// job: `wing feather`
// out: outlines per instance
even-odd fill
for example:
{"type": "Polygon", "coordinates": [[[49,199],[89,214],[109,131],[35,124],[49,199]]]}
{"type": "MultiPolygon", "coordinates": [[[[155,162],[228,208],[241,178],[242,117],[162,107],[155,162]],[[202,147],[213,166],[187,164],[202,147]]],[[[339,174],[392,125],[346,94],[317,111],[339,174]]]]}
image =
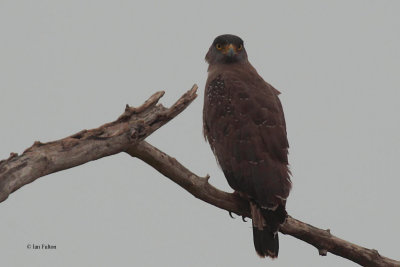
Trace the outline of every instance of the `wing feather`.
{"type": "Polygon", "coordinates": [[[236,190],[244,193],[256,200],[260,205],[268,207],[284,204],[290,190],[291,185],[290,181],[287,155],[289,146],[286,135],[286,129],[283,110],[278,97],[279,92],[260,77],[253,68],[250,73],[242,72],[226,72],[214,78],[207,82],[205,94],[203,116],[203,127],[205,137],[209,142],[224,173],[231,187],[236,190]]]}

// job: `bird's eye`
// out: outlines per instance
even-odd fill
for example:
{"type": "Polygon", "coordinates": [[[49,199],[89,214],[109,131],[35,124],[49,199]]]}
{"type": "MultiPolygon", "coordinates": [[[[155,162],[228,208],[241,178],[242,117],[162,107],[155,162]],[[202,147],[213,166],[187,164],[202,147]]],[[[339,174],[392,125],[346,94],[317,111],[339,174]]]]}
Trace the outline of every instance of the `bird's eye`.
{"type": "Polygon", "coordinates": [[[222,45],[218,43],[217,45],[216,43],[216,47],[219,51],[220,50],[222,49],[222,45]]]}
{"type": "Polygon", "coordinates": [[[240,50],[244,47],[243,46],[241,43],[238,47],[238,50],[240,50]]]}

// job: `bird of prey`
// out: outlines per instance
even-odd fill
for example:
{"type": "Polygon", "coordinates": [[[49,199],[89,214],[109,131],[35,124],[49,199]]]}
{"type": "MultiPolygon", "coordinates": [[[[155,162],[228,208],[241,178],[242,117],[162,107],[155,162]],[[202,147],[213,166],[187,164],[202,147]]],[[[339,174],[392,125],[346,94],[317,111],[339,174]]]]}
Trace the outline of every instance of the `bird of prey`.
{"type": "Polygon", "coordinates": [[[284,222],[287,216],[285,205],[291,188],[290,173],[288,165],[288,144],[284,114],[278,95],[281,93],[264,80],[249,62],[243,41],[239,36],[225,34],[217,37],[212,44],[205,58],[209,65],[204,98],[203,121],[203,131],[230,186],[242,197],[248,200],[251,208],[254,246],[257,253],[260,257],[266,257],[277,258],[279,249],[278,236],[279,226],[284,222]]]}

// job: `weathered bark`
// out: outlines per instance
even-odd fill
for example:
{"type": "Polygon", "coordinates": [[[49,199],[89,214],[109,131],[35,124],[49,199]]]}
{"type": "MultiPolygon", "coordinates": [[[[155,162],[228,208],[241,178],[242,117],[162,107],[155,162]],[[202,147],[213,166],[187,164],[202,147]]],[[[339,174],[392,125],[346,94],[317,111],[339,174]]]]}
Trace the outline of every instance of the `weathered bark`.
{"type": "MultiPolygon", "coordinates": [[[[48,174],[80,165],[90,161],[121,152],[125,152],[144,161],[185,189],[197,198],[217,207],[246,217],[250,216],[249,204],[237,195],[219,190],[208,183],[209,175],[203,178],[194,174],[184,167],[178,161],[152,146],[143,140],[153,132],[173,118],[186,108],[196,97],[197,86],[195,85],[186,93],[170,108],[165,108],[161,104],[157,105],[158,100],[163,96],[164,92],[159,92],[150,97],[142,106],[135,108],[127,106],[124,113],[115,121],[91,130],[84,130],[63,139],[47,143],[36,142],[19,156],[15,153],[11,153],[9,158],[0,162],[0,202],[4,201],[10,194],[24,185],[48,174]]],[[[400,266],[400,262],[382,256],[375,250],[368,249],[338,238],[330,234],[330,230],[322,230],[295,219],[289,216],[285,223],[280,230],[284,234],[290,235],[306,242],[316,247],[321,255],[325,255],[329,252],[345,258],[364,266],[400,266]]]]}
{"type": "Polygon", "coordinates": [[[195,85],[187,92],[170,108],[166,108],[160,104],[156,105],[159,99],[164,95],[163,91],[155,93],[141,106],[137,108],[126,106],[125,111],[116,121],[105,124],[95,129],[87,130],[83,130],[71,136],[53,142],[43,143],[36,141],[31,147],[27,149],[19,156],[15,153],[11,153],[8,159],[0,162],[0,202],[4,201],[10,194],[24,185],[32,182],[38,178],[54,172],[74,167],[103,157],[108,156],[122,152],[131,145],[141,141],[181,112],[196,98],[197,85],[195,85]]]}
{"type": "MultiPolygon", "coordinates": [[[[132,146],[126,152],[132,156],[139,158],[182,187],[197,198],[217,207],[237,214],[246,217],[251,217],[250,208],[248,202],[242,199],[236,194],[224,192],[214,187],[208,183],[209,176],[204,177],[200,177],[188,170],[175,159],[171,157],[144,141],[132,146]]],[[[283,234],[290,235],[306,242],[312,245],[318,249],[320,255],[325,256],[328,252],[348,259],[363,266],[387,266],[400,266],[400,261],[396,261],[380,255],[376,250],[365,248],[336,237],[330,233],[330,230],[323,230],[300,221],[289,216],[280,229],[283,234]]]]}

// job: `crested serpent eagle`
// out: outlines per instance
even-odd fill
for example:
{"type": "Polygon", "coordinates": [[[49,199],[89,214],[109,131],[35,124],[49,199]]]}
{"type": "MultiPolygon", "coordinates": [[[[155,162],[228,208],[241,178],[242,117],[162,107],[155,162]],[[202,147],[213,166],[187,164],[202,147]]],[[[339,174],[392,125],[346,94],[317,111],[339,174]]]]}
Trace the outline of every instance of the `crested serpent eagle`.
{"type": "Polygon", "coordinates": [[[291,188],[290,173],[288,165],[288,144],[285,121],[283,110],[278,96],[280,92],[264,80],[249,62],[242,39],[236,36],[227,34],[219,36],[214,40],[205,58],[209,65],[204,97],[203,124],[204,133],[229,184],[239,195],[250,202],[253,230],[253,237],[255,249],[259,256],[277,258],[279,249],[278,236],[279,226],[284,222],[287,216],[285,205],[291,188]]]}

